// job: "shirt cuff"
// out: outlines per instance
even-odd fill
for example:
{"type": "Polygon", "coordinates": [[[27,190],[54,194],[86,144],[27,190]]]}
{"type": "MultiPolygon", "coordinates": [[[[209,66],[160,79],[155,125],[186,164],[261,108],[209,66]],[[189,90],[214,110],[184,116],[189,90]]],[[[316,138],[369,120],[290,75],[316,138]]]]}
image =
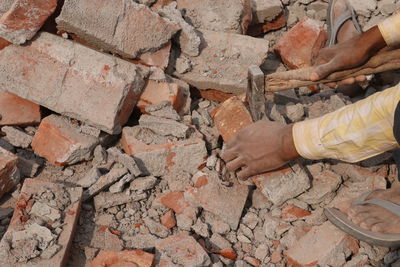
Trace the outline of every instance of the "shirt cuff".
{"type": "Polygon", "coordinates": [[[319,130],[319,124],[320,118],[314,118],[316,119],[311,119],[304,121],[299,122],[294,124],[292,129],[292,133],[296,150],[303,158],[312,159],[316,160],[325,158],[324,155],[325,149],[322,143],[320,138],[318,128],[319,130]]]}
{"type": "Polygon", "coordinates": [[[395,46],[400,45],[400,13],[397,13],[386,19],[380,23],[378,25],[380,31],[387,45],[392,47],[395,46]]]}

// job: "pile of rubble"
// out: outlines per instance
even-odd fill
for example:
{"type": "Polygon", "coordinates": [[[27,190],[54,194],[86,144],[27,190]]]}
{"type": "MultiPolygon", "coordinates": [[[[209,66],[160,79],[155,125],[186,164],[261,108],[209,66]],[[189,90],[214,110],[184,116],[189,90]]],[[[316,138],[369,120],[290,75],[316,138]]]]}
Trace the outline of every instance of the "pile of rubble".
{"type": "MultiPolygon", "coordinates": [[[[243,182],[227,171],[220,155],[224,143],[233,138],[238,131],[253,122],[243,95],[247,87],[247,70],[252,65],[260,66],[266,73],[310,66],[312,56],[324,46],[327,36],[324,24],[328,0],[205,0],[201,1],[181,0],[63,0],[8,0],[0,2],[0,196],[2,200],[0,211],[0,261],[2,266],[262,266],[377,266],[394,264],[400,257],[398,252],[357,241],[334,227],[323,215],[323,208],[335,206],[368,190],[386,188],[396,184],[398,172],[389,152],[354,165],[330,160],[319,161],[299,160],[282,170],[259,175],[243,182]]],[[[323,86],[292,89],[268,97],[266,109],[269,120],[290,123],[319,116],[359,100],[337,94],[323,86]]],[[[400,8],[400,0],[350,0],[365,30],[400,8]]],[[[364,92],[366,96],[397,82],[392,72],[376,76],[364,92]]]]}

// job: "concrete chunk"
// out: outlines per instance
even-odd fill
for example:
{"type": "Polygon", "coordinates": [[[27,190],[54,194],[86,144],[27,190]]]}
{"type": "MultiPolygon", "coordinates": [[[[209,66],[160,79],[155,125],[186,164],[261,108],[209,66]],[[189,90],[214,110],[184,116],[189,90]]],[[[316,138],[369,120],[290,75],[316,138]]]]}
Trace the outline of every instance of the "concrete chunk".
{"type": "Polygon", "coordinates": [[[126,123],[138,99],[144,85],[143,77],[148,74],[148,70],[125,61],[93,50],[68,40],[48,33],[42,33],[30,45],[23,47],[11,45],[0,51],[0,90],[4,90],[41,105],[59,113],[78,119],[109,133],[117,133],[121,130],[121,126],[126,123]]]}
{"type": "Polygon", "coordinates": [[[126,192],[116,193],[105,192],[101,192],[101,193],[94,197],[94,203],[96,210],[99,210],[109,208],[115,206],[134,202],[145,199],[147,197],[146,193],[136,194],[127,194],[126,192]]]}
{"type": "Polygon", "coordinates": [[[160,266],[172,266],[170,264],[174,265],[198,267],[207,266],[211,265],[211,261],[207,253],[201,245],[192,237],[186,232],[181,233],[161,240],[156,241],[156,251],[161,257],[160,266]]]}
{"type": "Polygon", "coordinates": [[[196,57],[190,57],[186,55],[181,55],[176,62],[174,75],[193,86],[199,89],[214,89],[229,93],[239,94],[244,93],[247,87],[247,82],[248,68],[252,65],[260,66],[267,57],[269,46],[269,42],[265,40],[237,34],[232,34],[217,32],[206,30],[199,30],[203,41],[202,49],[200,55],[196,57]],[[185,58],[189,59],[192,67],[183,73],[179,72],[179,64],[185,61],[185,58]]]}
{"type": "Polygon", "coordinates": [[[307,174],[301,166],[297,164],[280,170],[270,172],[253,177],[253,181],[265,196],[273,203],[278,206],[282,204],[286,201],[299,195],[305,191],[310,188],[310,180],[307,174]]]}
{"type": "Polygon", "coordinates": [[[85,201],[91,198],[117,181],[123,176],[128,173],[128,169],[124,168],[113,167],[110,171],[110,172],[102,176],[91,186],[85,191],[84,190],[83,199],[85,201]]]}
{"type": "Polygon", "coordinates": [[[168,43],[171,38],[180,28],[176,25],[165,20],[155,13],[150,10],[147,6],[128,0],[119,0],[115,1],[101,0],[66,0],[64,4],[60,15],[56,20],[58,28],[65,31],[74,33],[89,42],[108,51],[116,53],[129,58],[135,58],[141,54],[148,52],[154,52],[158,50],[168,43]]]}

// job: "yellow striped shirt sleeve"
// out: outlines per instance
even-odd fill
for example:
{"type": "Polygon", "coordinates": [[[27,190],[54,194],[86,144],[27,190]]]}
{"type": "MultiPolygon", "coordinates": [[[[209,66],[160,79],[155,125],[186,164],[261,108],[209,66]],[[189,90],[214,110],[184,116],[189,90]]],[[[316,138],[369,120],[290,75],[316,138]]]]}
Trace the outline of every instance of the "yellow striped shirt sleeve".
{"type": "Polygon", "coordinates": [[[344,107],[336,111],[317,118],[304,121],[294,124],[293,129],[293,136],[296,149],[302,157],[310,159],[321,159],[326,158],[337,159],[349,162],[356,162],[399,147],[393,134],[394,115],[396,107],[400,100],[400,84],[384,91],[376,93],[365,99],[344,107]]]}
{"type": "Polygon", "coordinates": [[[386,19],[380,23],[378,25],[380,31],[387,45],[392,47],[395,46],[400,45],[400,13],[397,13],[386,19]]]}

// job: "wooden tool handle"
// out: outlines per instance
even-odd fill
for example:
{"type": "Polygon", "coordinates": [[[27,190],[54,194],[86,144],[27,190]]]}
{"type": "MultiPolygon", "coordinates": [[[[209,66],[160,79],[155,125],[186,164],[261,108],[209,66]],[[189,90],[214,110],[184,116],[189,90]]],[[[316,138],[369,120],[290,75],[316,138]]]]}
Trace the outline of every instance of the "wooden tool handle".
{"type": "Polygon", "coordinates": [[[373,57],[362,66],[352,69],[336,72],[329,75],[326,79],[315,82],[310,80],[310,74],[314,71],[314,67],[310,67],[289,71],[270,74],[265,76],[265,89],[266,93],[271,92],[276,92],[298,87],[331,82],[339,81],[350,77],[354,77],[360,75],[367,75],[384,72],[385,71],[400,69],[400,49],[383,52],[378,54],[373,57]]]}

